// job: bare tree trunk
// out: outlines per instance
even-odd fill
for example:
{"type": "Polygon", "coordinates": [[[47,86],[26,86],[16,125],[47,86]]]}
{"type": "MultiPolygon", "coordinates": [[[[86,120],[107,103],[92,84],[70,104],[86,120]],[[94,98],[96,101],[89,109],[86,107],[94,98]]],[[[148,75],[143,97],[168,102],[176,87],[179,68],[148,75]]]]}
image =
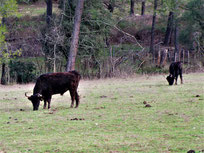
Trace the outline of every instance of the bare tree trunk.
{"type": "Polygon", "coordinates": [[[154,0],[154,12],[152,22],[151,36],[150,50],[150,54],[151,52],[153,55],[154,49],[154,32],[156,21],[156,16],[157,4],[157,0],[154,0]]]}
{"type": "Polygon", "coordinates": [[[6,85],[6,71],[5,73],[6,69],[6,64],[4,63],[2,63],[2,70],[1,83],[2,85],[6,85]]]}
{"type": "Polygon", "coordinates": [[[69,54],[69,58],[68,58],[66,71],[70,71],[75,69],[75,61],[77,53],[78,47],[79,35],[81,22],[81,18],[84,6],[84,0],[78,0],[77,5],[75,11],[74,28],[73,30],[71,44],[69,54]]]}
{"type": "Polygon", "coordinates": [[[130,15],[134,15],[134,0],[131,0],[130,9],[130,15]]]}
{"type": "Polygon", "coordinates": [[[171,10],[169,13],[169,15],[167,25],[165,36],[164,41],[164,45],[168,45],[170,41],[170,38],[173,27],[173,18],[174,14],[171,10]]]}
{"type": "Polygon", "coordinates": [[[141,15],[145,15],[145,1],[142,2],[141,15]]]}
{"type": "Polygon", "coordinates": [[[178,44],[179,46],[178,41],[178,19],[177,18],[178,14],[177,10],[178,6],[178,0],[175,0],[175,9],[174,24],[174,43],[175,49],[174,53],[175,57],[174,58],[175,62],[179,60],[179,47],[178,44]]]}
{"type": "Polygon", "coordinates": [[[47,25],[50,25],[50,23],[52,16],[52,0],[46,0],[47,7],[47,11],[46,20],[47,25]]]}

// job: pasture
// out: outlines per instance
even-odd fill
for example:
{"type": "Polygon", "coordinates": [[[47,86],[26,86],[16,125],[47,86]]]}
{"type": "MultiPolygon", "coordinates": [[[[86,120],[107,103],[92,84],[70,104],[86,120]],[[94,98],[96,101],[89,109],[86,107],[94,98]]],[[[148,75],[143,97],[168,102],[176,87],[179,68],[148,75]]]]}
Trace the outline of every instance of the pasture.
{"type": "Polygon", "coordinates": [[[192,74],[184,74],[184,84],[180,85],[180,78],[177,86],[168,86],[164,76],[160,75],[156,76],[138,76],[129,78],[125,78],[98,80],[81,80],[78,90],[81,102],[78,109],[70,108],[71,100],[68,91],[63,96],[57,95],[53,96],[51,104],[51,110],[43,110],[43,103],[42,101],[38,111],[34,111],[31,103],[24,95],[25,91],[31,94],[34,84],[22,85],[0,86],[0,152],[82,152],[140,152],[155,153],[186,152],[191,149],[200,152],[204,149],[204,138],[203,134],[204,120],[204,73],[196,73],[192,74]],[[145,107],[144,102],[153,107],[145,107]]]}

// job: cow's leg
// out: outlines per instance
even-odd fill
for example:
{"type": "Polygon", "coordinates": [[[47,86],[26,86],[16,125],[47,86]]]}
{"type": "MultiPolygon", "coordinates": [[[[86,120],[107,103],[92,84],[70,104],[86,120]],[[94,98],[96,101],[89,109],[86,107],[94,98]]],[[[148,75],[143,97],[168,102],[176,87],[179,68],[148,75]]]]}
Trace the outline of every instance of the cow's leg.
{"type": "Polygon", "coordinates": [[[77,108],[80,102],[79,100],[79,96],[77,92],[77,90],[75,96],[76,103],[76,107],[74,108],[77,108]]]}
{"type": "Polygon", "coordinates": [[[48,104],[48,109],[50,109],[50,107],[51,99],[49,99],[47,100],[48,104]]]}
{"type": "Polygon", "coordinates": [[[48,101],[44,100],[44,104],[43,109],[46,109],[46,106],[47,102],[48,101]]]}
{"type": "Polygon", "coordinates": [[[175,85],[177,85],[178,74],[177,76],[176,74],[175,79],[175,85]]]}
{"type": "Polygon", "coordinates": [[[70,91],[71,99],[71,106],[69,107],[73,108],[74,104],[75,94],[75,90],[71,89],[70,91]]]}
{"type": "Polygon", "coordinates": [[[51,107],[50,105],[51,103],[51,98],[47,100],[48,102],[48,109],[52,108],[51,107]]]}
{"type": "Polygon", "coordinates": [[[176,75],[174,75],[175,77],[175,85],[177,85],[177,81],[179,73],[179,71],[177,69],[174,74],[176,75]]]}
{"type": "Polygon", "coordinates": [[[180,74],[181,84],[183,84],[183,79],[182,75],[182,71],[181,69],[180,74]]]}

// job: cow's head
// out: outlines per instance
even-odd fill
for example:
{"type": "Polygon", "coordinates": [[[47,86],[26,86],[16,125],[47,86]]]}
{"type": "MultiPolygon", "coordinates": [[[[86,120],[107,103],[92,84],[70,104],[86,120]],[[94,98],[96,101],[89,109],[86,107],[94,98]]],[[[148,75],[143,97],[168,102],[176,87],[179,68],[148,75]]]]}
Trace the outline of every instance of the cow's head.
{"type": "Polygon", "coordinates": [[[168,77],[166,78],[169,84],[169,85],[173,85],[174,81],[174,77],[172,75],[168,75],[170,76],[166,76],[168,77]]]}
{"type": "Polygon", "coordinates": [[[41,101],[43,100],[43,96],[38,93],[34,95],[28,96],[27,97],[27,93],[25,93],[25,96],[31,101],[33,105],[33,110],[35,110],[33,111],[38,110],[40,102],[41,101]]]}

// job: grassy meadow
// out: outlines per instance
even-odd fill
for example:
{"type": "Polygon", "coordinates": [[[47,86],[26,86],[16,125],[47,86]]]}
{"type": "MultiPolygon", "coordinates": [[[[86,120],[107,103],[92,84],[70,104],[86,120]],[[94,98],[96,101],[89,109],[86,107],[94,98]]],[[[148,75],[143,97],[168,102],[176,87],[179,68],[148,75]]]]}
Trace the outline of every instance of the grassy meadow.
{"type": "Polygon", "coordinates": [[[81,102],[78,109],[69,108],[71,103],[69,91],[62,96],[58,95],[53,96],[51,104],[51,110],[43,110],[43,104],[42,102],[38,111],[32,111],[32,105],[23,94],[28,91],[31,95],[34,84],[5,86],[0,86],[0,153],[7,152],[7,153],[20,152],[109,152],[113,153],[118,152],[135,152],[158,153],[170,153],[178,152],[185,153],[190,149],[200,152],[204,149],[204,92],[204,73],[195,73],[193,74],[184,74],[184,84],[180,85],[180,78],[177,86],[168,86],[164,76],[163,75],[151,76],[137,76],[129,78],[120,78],[100,80],[81,80],[80,85],[78,90],[81,98],[81,102]],[[151,107],[145,107],[145,103],[151,105],[151,107]]]}

